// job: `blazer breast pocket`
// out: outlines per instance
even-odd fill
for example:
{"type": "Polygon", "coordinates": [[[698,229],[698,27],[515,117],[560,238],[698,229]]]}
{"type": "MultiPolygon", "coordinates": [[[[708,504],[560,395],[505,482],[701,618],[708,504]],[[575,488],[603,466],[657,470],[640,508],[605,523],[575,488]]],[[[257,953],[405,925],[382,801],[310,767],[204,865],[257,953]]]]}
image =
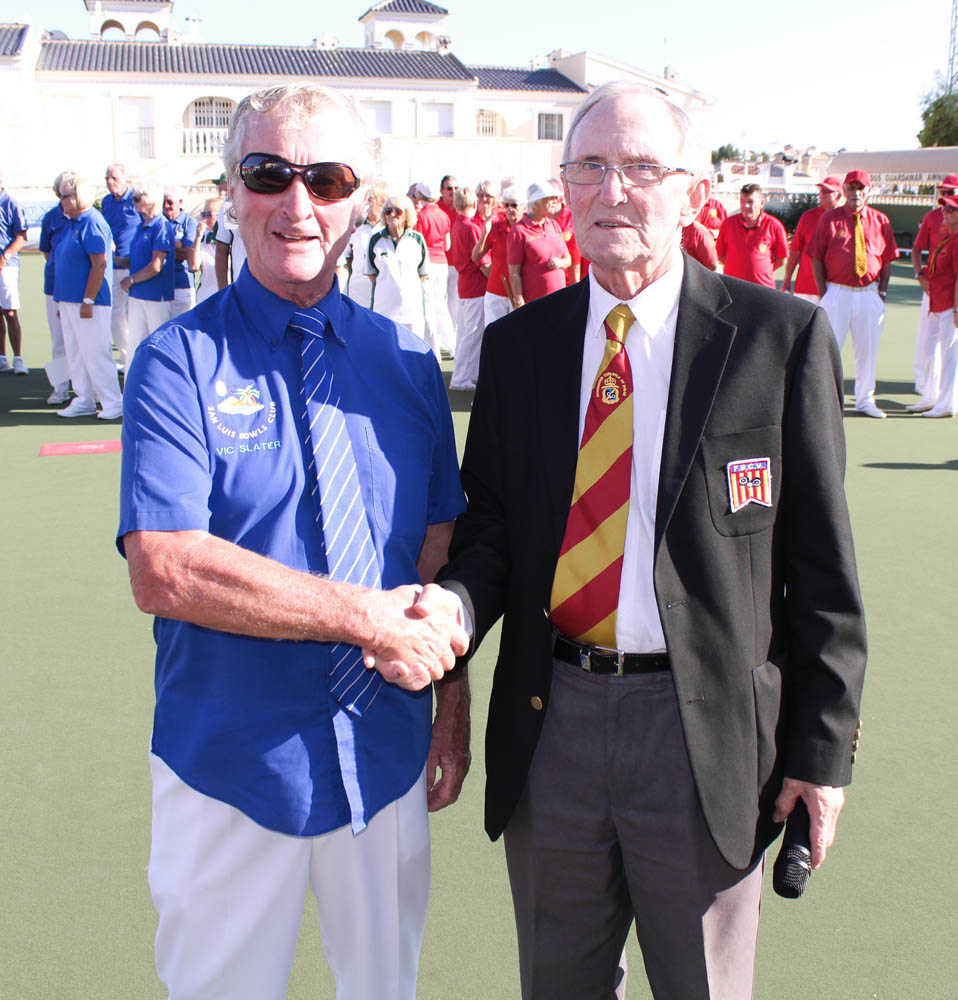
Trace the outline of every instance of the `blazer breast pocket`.
{"type": "Polygon", "coordinates": [[[724,536],[732,537],[752,534],[766,530],[774,523],[781,490],[781,427],[774,425],[726,434],[702,437],[702,448],[709,505],[714,528],[724,536]]]}

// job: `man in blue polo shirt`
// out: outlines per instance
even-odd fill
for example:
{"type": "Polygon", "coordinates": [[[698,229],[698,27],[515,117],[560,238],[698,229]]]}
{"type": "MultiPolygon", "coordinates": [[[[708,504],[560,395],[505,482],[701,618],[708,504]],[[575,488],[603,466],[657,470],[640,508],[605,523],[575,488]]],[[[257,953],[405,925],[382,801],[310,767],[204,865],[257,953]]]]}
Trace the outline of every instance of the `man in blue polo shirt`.
{"type": "Polygon", "coordinates": [[[197,240],[198,222],[182,208],[182,192],[179,188],[169,187],[164,191],[163,206],[163,214],[174,226],[175,252],[175,267],[174,296],[172,310],[172,317],[178,316],[195,305],[195,289],[193,275],[195,257],[194,248],[197,240]]]}
{"type": "Polygon", "coordinates": [[[128,361],[128,295],[122,283],[129,275],[130,244],[141,221],[133,200],[133,187],[128,181],[126,168],[121,163],[113,163],[106,168],[105,180],[109,192],[101,201],[101,212],[110,227],[114,241],[111,328],[111,337],[119,355],[119,365],[123,371],[128,361]]]}
{"type": "Polygon", "coordinates": [[[12,372],[17,375],[27,375],[29,372],[21,356],[21,328],[18,315],[20,307],[19,284],[19,252],[26,240],[27,221],[22,208],[3,187],[3,177],[0,173],[0,372],[12,372]],[[12,367],[6,356],[6,342],[8,334],[13,355],[12,367]]]}
{"type": "Polygon", "coordinates": [[[325,949],[341,995],[352,1000],[413,1000],[429,883],[428,810],[454,801],[468,765],[468,747],[454,736],[469,699],[464,676],[443,674],[466,649],[466,635],[453,618],[414,609],[418,594],[444,562],[453,519],[464,507],[446,393],[438,366],[419,337],[341,297],[334,270],[363,207],[376,159],[359,117],[348,97],[310,84],[262,91],[239,103],[224,149],[230,192],[249,260],[234,284],[154,332],[134,355],[126,387],[119,546],[127,557],[135,600],[155,617],[157,701],[151,754],[154,794],[150,887],[160,917],[155,946],[158,972],[172,997],[284,997],[308,883],[317,897],[325,949]],[[440,680],[431,738],[430,680],[440,680]]]}

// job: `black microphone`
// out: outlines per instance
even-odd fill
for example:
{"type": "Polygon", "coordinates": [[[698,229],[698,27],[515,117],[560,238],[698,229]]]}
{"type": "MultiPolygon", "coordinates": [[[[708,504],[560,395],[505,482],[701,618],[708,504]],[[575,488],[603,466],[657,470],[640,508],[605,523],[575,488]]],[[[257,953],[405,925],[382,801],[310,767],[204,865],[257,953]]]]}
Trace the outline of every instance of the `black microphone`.
{"type": "Polygon", "coordinates": [[[773,867],[773,889],[779,896],[790,899],[798,899],[806,889],[811,874],[810,821],[806,805],[800,797],[788,819],[782,845],[773,867]]]}

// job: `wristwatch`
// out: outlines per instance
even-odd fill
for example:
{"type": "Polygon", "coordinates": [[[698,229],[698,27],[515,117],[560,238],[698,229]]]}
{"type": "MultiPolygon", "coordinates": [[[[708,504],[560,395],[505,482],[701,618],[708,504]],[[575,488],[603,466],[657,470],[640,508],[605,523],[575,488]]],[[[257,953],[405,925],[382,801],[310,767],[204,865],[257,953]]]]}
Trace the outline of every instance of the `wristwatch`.
{"type": "Polygon", "coordinates": [[[93,305],[95,301],[93,298],[84,297],[82,300],[83,304],[89,305],[93,305]]]}

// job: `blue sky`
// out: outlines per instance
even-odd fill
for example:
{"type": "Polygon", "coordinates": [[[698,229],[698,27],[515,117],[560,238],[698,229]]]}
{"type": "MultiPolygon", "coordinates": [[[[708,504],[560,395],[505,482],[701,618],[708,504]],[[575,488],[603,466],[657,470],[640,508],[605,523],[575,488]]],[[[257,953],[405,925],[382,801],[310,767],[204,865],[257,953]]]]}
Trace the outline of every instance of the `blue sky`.
{"type": "MultiPolygon", "coordinates": [[[[912,6],[896,0],[871,0],[867,8],[818,0],[751,6],[738,13],[732,5],[696,0],[640,1],[614,14],[609,0],[597,8],[581,0],[555,0],[519,11],[513,0],[440,1],[450,12],[448,27],[453,51],[464,63],[523,66],[534,56],[562,47],[571,53],[589,49],[658,74],[669,64],[685,84],[716,97],[716,141],[772,152],[788,143],[830,150],[915,148],[920,124],[920,100],[947,66],[951,0],[925,0],[912,6]]],[[[271,10],[289,12],[283,17],[267,13],[267,5],[226,0],[176,0],[173,22],[182,30],[188,15],[202,17],[201,32],[206,41],[271,44],[308,44],[316,34],[333,33],[344,46],[361,46],[363,3],[279,4],[271,10]]],[[[88,38],[89,24],[82,0],[35,0],[26,8],[4,2],[0,20],[18,21],[27,10],[43,27],[63,29],[71,38],[88,38]]]]}

